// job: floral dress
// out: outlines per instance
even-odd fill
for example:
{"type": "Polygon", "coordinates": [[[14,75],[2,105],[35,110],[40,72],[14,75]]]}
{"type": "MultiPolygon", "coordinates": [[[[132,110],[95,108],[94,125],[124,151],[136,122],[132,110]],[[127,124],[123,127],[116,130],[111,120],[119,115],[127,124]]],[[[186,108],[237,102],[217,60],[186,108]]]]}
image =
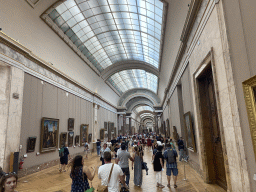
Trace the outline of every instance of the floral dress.
{"type": "Polygon", "coordinates": [[[83,192],[88,189],[90,188],[89,183],[87,177],[85,173],[83,173],[83,167],[79,167],[74,170],[74,174],[73,176],[71,172],[70,175],[70,176],[72,180],[71,192],[83,192]]]}

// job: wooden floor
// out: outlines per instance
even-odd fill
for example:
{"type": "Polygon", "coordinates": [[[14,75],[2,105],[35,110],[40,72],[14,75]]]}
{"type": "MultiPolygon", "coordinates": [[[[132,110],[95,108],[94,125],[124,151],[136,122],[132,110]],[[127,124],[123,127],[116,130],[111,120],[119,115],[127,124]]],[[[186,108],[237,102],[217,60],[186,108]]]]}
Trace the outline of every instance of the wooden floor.
{"type": "MultiPolygon", "coordinates": [[[[137,187],[133,185],[134,172],[130,169],[131,178],[130,179],[130,191],[133,192],[137,191],[152,192],[162,191],[193,192],[205,191],[214,192],[221,192],[225,190],[216,185],[211,185],[204,183],[198,173],[192,169],[189,165],[185,165],[186,167],[186,173],[187,181],[184,181],[184,163],[178,163],[179,174],[177,182],[178,188],[174,189],[173,186],[173,181],[171,181],[171,188],[166,187],[162,189],[157,188],[156,185],[155,173],[152,169],[151,158],[152,152],[147,150],[145,152],[144,161],[148,162],[149,172],[148,176],[143,170],[143,182],[141,187],[137,187]]],[[[69,176],[70,171],[60,174],[58,170],[59,166],[55,166],[44,170],[24,177],[19,179],[18,184],[17,191],[22,192],[67,192],[71,190],[71,180],[69,176]]],[[[87,166],[91,166],[95,165],[97,167],[101,165],[98,155],[94,154],[87,156],[90,157],[84,161],[87,166]]],[[[99,183],[97,172],[92,183],[95,189],[99,183]]],[[[166,168],[162,175],[163,185],[167,186],[167,180],[165,172],[166,168]]]]}

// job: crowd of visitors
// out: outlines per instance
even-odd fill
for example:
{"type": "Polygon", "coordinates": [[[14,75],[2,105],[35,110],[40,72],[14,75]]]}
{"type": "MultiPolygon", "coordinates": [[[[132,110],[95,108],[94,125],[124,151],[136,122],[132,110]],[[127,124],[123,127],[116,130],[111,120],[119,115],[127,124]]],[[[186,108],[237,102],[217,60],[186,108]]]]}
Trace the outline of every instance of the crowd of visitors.
{"type": "MultiPolygon", "coordinates": [[[[116,192],[120,191],[119,184],[121,184],[121,191],[129,191],[130,177],[129,161],[131,161],[132,167],[134,174],[134,185],[138,187],[142,186],[143,174],[142,172],[145,168],[147,176],[148,172],[147,163],[143,160],[144,153],[146,150],[152,154],[153,171],[155,171],[157,187],[161,188],[165,187],[162,182],[162,174],[165,168],[166,168],[167,183],[167,187],[170,188],[171,175],[173,175],[174,188],[177,188],[177,179],[178,173],[177,160],[178,154],[175,148],[175,142],[173,142],[171,138],[167,137],[165,138],[154,133],[149,133],[145,134],[138,134],[131,136],[123,136],[121,135],[116,138],[114,136],[109,142],[104,142],[102,146],[99,138],[96,143],[97,149],[97,154],[100,158],[102,165],[98,167],[98,176],[102,183],[98,187],[98,192],[102,191],[116,192]],[[111,162],[113,158],[115,161],[111,162]],[[164,167],[165,163],[166,167],[164,167]]],[[[71,192],[75,191],[78,192],[83,192],[91,189],[88,180],[92,181],[96,171],[94,166],[90,168],[84,165],[84,160],[82,156],[78,154],[72,161],[70,176],[72,180],[71,192]]],[[[69,154],[68,149],[65,145],[62,150],[63,154],[60,155],[60,159],[62,166],[60,170],[61,172],[65,172],[65,167],[68,163],[69,154]]],[[[185,147],[183,138],[181,136],[176,144],[178,145],[179,155],[179,161],[186,157],[184,152],[185,147]]],[[[85,153],[89,147],[88,142],[85,146],[85,153]]],[[[87,152],[85,157],[87,159],[87,152]]]]}

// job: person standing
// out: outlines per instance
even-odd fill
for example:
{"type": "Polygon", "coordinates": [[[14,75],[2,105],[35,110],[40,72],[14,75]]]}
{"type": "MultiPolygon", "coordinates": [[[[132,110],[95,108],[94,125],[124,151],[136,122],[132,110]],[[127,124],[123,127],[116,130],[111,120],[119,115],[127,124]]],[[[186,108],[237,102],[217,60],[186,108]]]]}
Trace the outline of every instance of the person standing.
{"type": "Polygon", "coordinates": [[[104,153],[106,152],[110,152],[112,151],[108,148],[106,143],[104,143],[103,148],[101,150],[101,156],[100,160],[102,161],[102,165],[104,165],[105,164],[104,159],[104,153]]]}
{"type": "Polygon", "coordinates": [[[179,161],[183,160],[181,159],[184,158],[184,149],[185,145],[184,147],[184,141],[182,137],[181,136],[179,140],[178,141],[179,158],[179,161]]]}
{"type": "Polygon", "coordinates": [[[72,192],[83,192],[88,189],[90,189],[88,178],[91,182],[92,181],[95,175],[95,167],[91,167],[93,170],[92,174],[88,167],[84,166],[84,161],[82,156],[81,155],[77,155],[73,160],[72,165],[70,176],[72,180],[71,191],[72,192]]]}
{"type": "Polygon", "coordinates": [[[124,176],[123,176],[124,174],[122,170],[119,165],[118,165],[111,163],[111,153],[109,152],[105,152],[104,154],[104,158],[105,164],[99,167],[98,172],[98,176],[100,180],[101,178],[101,185],[108,186],[108,192],[119,192],[119,179],[123,185],[124,187],[125,185],[124,176]],[[112,169],[112,173],[111,171],[112,169]]]}
{"type": "Polygon", "coordinates": [[[85,157],[87,160],[88,156],[89,146],[88,142],[85,142],[84,149],[84,153],[85,151],[86,157],[85,157]]]}
{"type": "Polygon", "coordinates": [[[134,184],[139,187],[142,185],[142,167],[143,157],[141,153],[139,151],[138,147],[136,147],[134,148],[135,152],[133,157],[134,161],[135,162],[132,162],[132,168],[133,170],[133,165],[134,163],[134,184]]]}
{"type": "Polygon", "coordinates": [[[164,165],[164,158],[162,154],[162,150],[163,148],[162,146],[158,146],[157,151],[154,158],[154,170],[156,173],[157,187],[163,188],[166,186],[162,185],[162,173],[164,165]]]}
{"type": "Polygon", "coordinates": [[[178,171],[177,166],[176,159],[178,155],[176,150],[175,150],[171,144],[167,144],[167,148],[164,153],[164,159],[166,159],[166,173],[168,182],[167,187],[170,188],[171,173],[173,173],[174,184],[174,188],[177,188],[176,182],[177,180],[178,171]]]}
{"type": "Polygon", "coordinates": [[[67,163],[68,165],[68,160],[70,156],[69,153],[69,151],[67,147],[68,144],[66,142],[65,145],[61,148],[59,152],[60,160],[61,168],[58,170],[61,172],[66,172],[66,170],[65,170],[67,163]]]}
{"type": "Polygon", "coordinates": [[[117,155],[116,161],[115,161],[117,165],[118,162],[118,164],[121,168],[126,178],[126,184],[129,189],[130,172],[129,169],[129,158],[132,162],[133,161],[135,160],[133,159],[128,151],[126,151],[126,145],[124,144],[121,145],[121,150],[117,155]]]}
{"type": "Polygon", "coordinates": [[[100,156],[101,144],[100,138],[99,140],[98,138],[96,143],[97,149],[97,155],[100,156]]]}

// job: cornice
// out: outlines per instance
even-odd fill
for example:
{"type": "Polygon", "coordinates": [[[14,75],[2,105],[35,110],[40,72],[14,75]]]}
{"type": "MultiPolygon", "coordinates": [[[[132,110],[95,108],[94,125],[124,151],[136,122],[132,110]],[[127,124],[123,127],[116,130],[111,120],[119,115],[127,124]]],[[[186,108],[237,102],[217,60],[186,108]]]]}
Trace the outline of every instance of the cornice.
{"type": "Polygon", "coordinates": [[[20,61],[10,57],[4,54],[0,53],[0,58],[1,58],[7,62],[7,63],[19,68],[32,75],[39,78],[44,80],[71,93],[83,98],[91,102],[97,103],[98,104],[104,108],[116,113],[116,111],[117,107],[103,98],[98,94],[92,91],[70,77],[63,73],[52,65],[34,54],[31,50],[28,49],[20,43],[15,40],[4,33],[0,31],[0,43],[4,44],[5,45],[12,50],[15,51],[21,55],[24,59],[28,59],[29,61],[33,62],[34,66],[34,69],[31,64],[30,66],[26,66],[25,64],[20,61]],[[88,94],[89,94],[93,97],[85,97],[75,91],[64,85],[57,82],[56,81],[57,78],[61,78],[62,80],[67,82],[75,86],[77,90],[80,89],[88,94]],[[47,72],[46,71],[44,75],[36,71],[35,66],[36,64],[39,69],[37,69],[42,71],[44,68],[47,72]],[[116,110],[113,110],[105,106],[106,104],[110,106],[116,110]],[[47,77],[47,74],[51,76],[52,78],[47,77]],[[93,101],[96,100],[98,101],[93,101]]]}

